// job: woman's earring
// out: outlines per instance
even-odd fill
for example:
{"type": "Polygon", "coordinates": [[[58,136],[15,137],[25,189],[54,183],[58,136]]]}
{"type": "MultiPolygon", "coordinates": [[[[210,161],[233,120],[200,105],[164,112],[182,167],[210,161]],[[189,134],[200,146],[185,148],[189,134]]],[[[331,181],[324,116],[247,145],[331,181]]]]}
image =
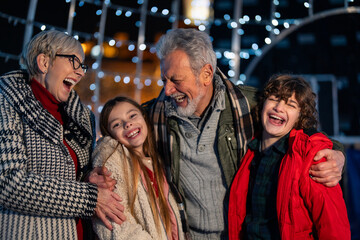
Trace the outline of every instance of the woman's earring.
{"type": "Polygon", "coordinates": [[[47,72],[47,70],[44,70],[45,75],[47,72]]]}

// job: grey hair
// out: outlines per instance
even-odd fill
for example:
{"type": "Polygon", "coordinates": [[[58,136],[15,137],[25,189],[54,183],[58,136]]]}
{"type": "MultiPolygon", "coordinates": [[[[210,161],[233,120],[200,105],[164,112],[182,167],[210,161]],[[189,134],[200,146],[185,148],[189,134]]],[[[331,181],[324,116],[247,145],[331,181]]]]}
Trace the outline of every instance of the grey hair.
{"type": "Polygon", "coordinates": [[[20,60],[20,67],[28,71],[31,77],[36,75],[42,73],[39,68],[37,62],[37,56],[40,54],[44,54],[50,58],[50,65],[55,58],[57,53],[69,54],[73,54],[78,53],[84,59],[85,55],[80,42],[71,36],[66,34],[66,33],[55,30],[49,30],[41,32],[34,36],[23,50],[20,60]]]}
{"type": "Polygon", "coordinates": [[[199,31],[194,29],[186,29],[181,28],[177,29],[171,30],[164,34],[160,39],[156,46],[157,55],[160,60],[164,58],[169,54],[175,50],[181,50],[185,52],[189,58],[190,64],[194,74],[198,76],[202,67],[206,64],[210,64],[213,69],[213,73],[215,72],[217,63],[216,55],[213,48],[209,35],[204,32],[199,31]]]}

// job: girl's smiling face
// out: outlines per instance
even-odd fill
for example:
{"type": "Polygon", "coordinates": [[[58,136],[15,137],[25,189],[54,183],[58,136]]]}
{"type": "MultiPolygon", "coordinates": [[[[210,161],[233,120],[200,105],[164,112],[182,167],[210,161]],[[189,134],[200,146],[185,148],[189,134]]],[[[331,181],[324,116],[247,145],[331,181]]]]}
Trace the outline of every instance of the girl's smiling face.
{"type": "Polygon", "coordinates": [[[287,102],[279,99],[273,95],[269,96],[265,101],[263,107],[261,115],[261,119],[263,128],[263,137],[271,138],[277,140],[284,136],[292,130],[297,122],[299,118],[300,114],[300,107],[298,102],[295,97],[295,93],[293,93],[291,97],[287,99],[287,102]]]}
{"type": "Polygon", "coordinates": [[[116,139],[127,147],[131,148],[139,152],[141,156],[144,156],[143,145],[146,139],[148,132],[147,126],[144,118],[139,109],[133,105],[127,102],[120,102],[115,105],[112,110],[109,116],[108,121],[108,130],[112,137],[116,139]]]}

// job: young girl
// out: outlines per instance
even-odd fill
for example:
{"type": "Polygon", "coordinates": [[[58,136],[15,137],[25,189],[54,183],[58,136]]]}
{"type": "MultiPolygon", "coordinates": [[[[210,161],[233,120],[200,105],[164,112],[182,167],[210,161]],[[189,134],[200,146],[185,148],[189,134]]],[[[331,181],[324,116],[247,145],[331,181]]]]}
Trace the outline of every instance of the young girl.
{"type": "Polygon", "coordinates": [[[325,148],[332,149],[332,142],[324,135],[314,130],[317,125],[315,95],[312,91],[310,86],[304,79],[287,75],[280,75],[271,78],[265,87],[264,92],[259,104],[262,127],[262,134],[249,143],[249,148],[233,181],[230,192],[229,213],[229,233],[230,239],[328,239],[350,239],[350,226],[348,221],[346,208],[339,185],[329,188],[312,180],[309,175],[309,169],[317,152],[325,148]]]}
{"type": "Polygon", "coordinates": [[[163,164],[156,153],[154,141],[149,123],[146,119],[145,113],[139,104],[129,98],[123,97],[116,97],[105,104],[100,116],[100,128],[103,138],[99,140],[93,154],[93,167],[104,166],[112,173],[111,177],[117,181],[114,192],[121,196],[124,207],[124,213],[127,219],[121,225],[113,224],[113,231],[108,230],[103,223],[98,220],[94,219],[94,229],[100,239],[183,239],[182,227],[179,212],[176,201],[169,190],[169,186],[165,178],[163,164]]]}

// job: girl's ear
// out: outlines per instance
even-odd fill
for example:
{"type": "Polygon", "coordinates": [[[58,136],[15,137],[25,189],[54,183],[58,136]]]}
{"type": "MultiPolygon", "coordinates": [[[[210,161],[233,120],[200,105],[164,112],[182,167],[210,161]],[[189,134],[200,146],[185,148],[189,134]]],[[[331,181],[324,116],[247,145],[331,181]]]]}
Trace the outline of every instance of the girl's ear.
{"type": "Polygon", "coordinates": [[[47,73],[50,63],[50,58],[46,55],[42,53],[38,55],[37,58],[36,57],[38,67],[43,74],[47,73]]]}

